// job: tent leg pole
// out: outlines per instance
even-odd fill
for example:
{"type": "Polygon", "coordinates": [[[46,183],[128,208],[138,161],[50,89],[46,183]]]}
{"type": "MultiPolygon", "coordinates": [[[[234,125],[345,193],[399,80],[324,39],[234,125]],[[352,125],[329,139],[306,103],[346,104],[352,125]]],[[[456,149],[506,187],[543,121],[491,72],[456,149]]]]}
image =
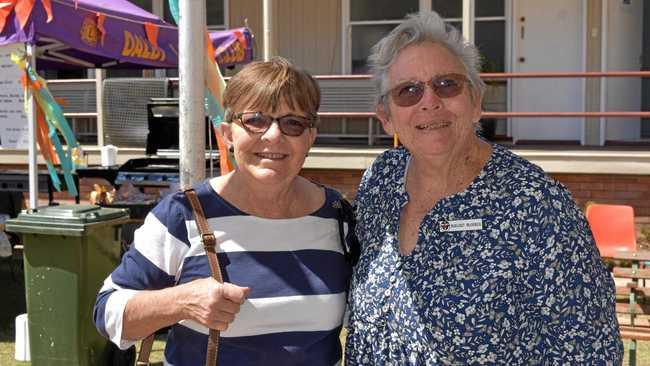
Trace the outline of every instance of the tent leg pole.
{"type": "MultiPolygon", "coordinates": [[[[39,191],[38,184],[38,156],[36,132],[37,125],[36,120],[36,114],[37,112],[35,99],[32,94],[31,90],[27,89],[26,97],[28,98],[27,104],[28,108],[28,130],[29,138],[28,155],[29,204],[29,209],[35,209],[38,205],[38,195],[39,191]]],[[[34,47],[28,44],[26,47],[28,61],[35,72],[36,69],[36,60],[34,47]]]]}

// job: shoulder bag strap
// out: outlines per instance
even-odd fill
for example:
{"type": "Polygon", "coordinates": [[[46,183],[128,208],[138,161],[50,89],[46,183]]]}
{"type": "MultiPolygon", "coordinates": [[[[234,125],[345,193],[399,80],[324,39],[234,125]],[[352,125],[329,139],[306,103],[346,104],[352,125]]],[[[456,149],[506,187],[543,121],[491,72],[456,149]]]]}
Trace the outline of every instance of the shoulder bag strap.
{"type": "Polygon", "coordinates": [[[360,256],[360,246],[355,232],[356,220],[353,207],[345,198],[341,198],[335,207],[337,207],[339,215],[338,220],[340,239],[346,261],[352,266],[356,265],[360,256]],[[344,230],[344,223],[348,223],[348,229],[347,236],[344,230]]]}
{"type": "MultiPolygon", "coordinates": [[[[213,278],[220,283],[223,283],[219,262],[215,251],[216,243],[216,238],[210,229],[204,214],[202,207],[194,190],[188,189],[184,191],[191,204],[204,248],[209,264],[213,278]]],[[[219,331],[214,329],[209,329],[209,335],[206,354],[205,366],[213,366],[217,365],[217,357],[219,341],[219,331]]]]}
{"type": "MultiPolygon", "coordinates": [[[[209,264],[213,278],[220,283],[223,283],[219,262],[215,251],[216,243],[216,238],[210,229],[203,210],[196,193],[193,188],[183,191],[190,203],[194,214],[195,219],[209,264]]],[[[205,366],[217,366],[217,359],[219,340],[219,330],[209,329],[209,335],[206,354],[205,366]]],[[[135,366],[144,366],[149,365],[149,358],[154,338],[154,333],[143,340],[141,344],[141,349],[135,366]]]]}
{"type": "Polygon", "coordinates": [[[141,342],[140,351],[136,362],[136,366],[149,366],[149,360],[150,354],[154,340],[155,332],[146,338],[141,342]]]}

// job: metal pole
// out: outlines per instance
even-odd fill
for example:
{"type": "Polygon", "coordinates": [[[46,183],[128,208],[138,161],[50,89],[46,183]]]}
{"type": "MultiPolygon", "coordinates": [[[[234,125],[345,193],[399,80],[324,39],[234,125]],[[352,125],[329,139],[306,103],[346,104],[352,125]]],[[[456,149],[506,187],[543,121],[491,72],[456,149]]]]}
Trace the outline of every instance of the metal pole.
{"type": "Polygon", "coordinates": [[[343,74],[347,74],[351,73],[351,56],[350,58],[351,50],[351,37],[350,14],[350,4],[351,0],[341,0],[341,17],[342,21],[341,36],[341,71],[343,74]]]}
{"type": "Polygon", "coordinates": [[[181,187],[188,187],[205,178],[205,130],[204,123],[205,119],[204,102],[204,65],[205,61],[204,34],[206,23],[205,13],[206,13],[205,1],[187,0],[179,0],[180,15],[179,30],[179,125],[180,181],[181,187]]]}
{"type": "MultiPolygon", "coordinates": [[[[37,126],[36,121],[36,114],[37,112],[35,99],[29,89],[27,89],[27,98],[28,114],[27,112],[28,124],[29,143],[28,150],[28,169],[29,191],[29,209],[34,209],[38,207],[38,196],[39,192],[38,183],[38,156],[36,130],[37,126]]],[[[26,47],[27,59],[32,68],[36,71],[36,59],[34,46],[27,44],[26,47]]]]}
{"type": "Polygon", "coordinates": [[[96,68],[95,71],[95,75],[96,105],[97,117],[96,121],[97,125],[97,145],[100,147],[104,146],[104,129],[103,98],[103,81],[106,74],[104,69],[96,68]]]}
{"type": "Polygon", "coordinates": [[[463,0],[462,5],[462,33],[465,39],[473,44],[474,40],[474,0],[463,0]]]}
{"type": "Polygon", "coordinates": [[[263,57],[265,61],[268,61],[272,55],[275,46],[273,40],[273,13],[272,9],[273,7],[273,0],[263,0],[263,40],[264,44],[263,51],[263,57]]]}
{"type": "MultiPolygon", "coordinates": [[[[602,0],[601,5],[602,10],[601,15],[601,48],[600,63],[602,72],[606,72],[608,68],[608,34],[609,28],[608,24],[609,20],[608,17],[609,5],[608,0],[602,0]]],[[[600,78],[600,100],[599,111],[602,112],[607,109],[607,96],[608,78],[600,78]]],[[[600,134],[599,139],[599,145],[604,146],[606,138],[607,128],[607,118],[603,117],[600,117],[599,126],[599,130],[600,134]]]]}

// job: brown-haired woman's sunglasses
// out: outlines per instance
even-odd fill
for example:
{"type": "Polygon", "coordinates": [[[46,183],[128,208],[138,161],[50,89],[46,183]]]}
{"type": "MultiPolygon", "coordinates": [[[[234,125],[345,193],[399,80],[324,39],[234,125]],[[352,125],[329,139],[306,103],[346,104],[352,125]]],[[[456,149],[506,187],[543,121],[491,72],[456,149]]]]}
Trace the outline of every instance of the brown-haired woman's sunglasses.
{"type": "Polygon", "coordinates": [[[297,116],[291,115],[287,115],[275,118],[268,116],[259,112],[244,112],[233,115],[232,120],[235,121],[239,121],[244,129],[248,132],[254,134],[264,134],[276,120],[279,128],[284,135],[296,137],[302,135],[306,129],[314,128],[316,118],[312,116],[308,117],[297,116]]]}
{"type": "Polygon", "coordinates": [[[469,80],[465,75],[454,73],[450,73],[436,76],[427,82],[417,81],[408,81],[401,83],[389,90],[386,94],[390,96],[396,105],[403,107],[407,107],[415,105],[422,99],[426,85],[430,86],[435,94],[440,98],[449,98],[457,96],[462,93],[464,86],[469,80]]]}

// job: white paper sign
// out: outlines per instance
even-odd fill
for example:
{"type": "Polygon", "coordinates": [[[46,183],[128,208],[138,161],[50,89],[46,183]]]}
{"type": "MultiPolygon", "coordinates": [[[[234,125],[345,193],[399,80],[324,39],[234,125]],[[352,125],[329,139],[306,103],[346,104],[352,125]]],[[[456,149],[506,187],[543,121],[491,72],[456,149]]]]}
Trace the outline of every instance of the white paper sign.
{"type": "Polygon", "coordinates": [[[29,145],[29,138],[27,117],[24,110],[24,94],[22,86],[20,82],[21,70],[10,58],[12,53],[24,52],[24,44],[11,44],[13,45],[0,46],[0,147],[5,148],[10,148],[27,149],[29,145]]]}

